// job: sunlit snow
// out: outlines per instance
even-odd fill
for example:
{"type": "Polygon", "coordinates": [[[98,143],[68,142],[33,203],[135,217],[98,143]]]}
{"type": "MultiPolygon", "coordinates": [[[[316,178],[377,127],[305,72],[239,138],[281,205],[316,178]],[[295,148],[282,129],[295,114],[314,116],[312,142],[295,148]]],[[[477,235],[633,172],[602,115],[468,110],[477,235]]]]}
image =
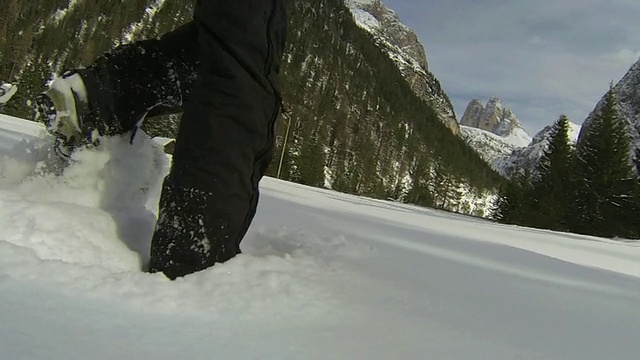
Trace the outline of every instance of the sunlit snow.
{"type": "Polygon", "coordinates": [[[262,181],[262,199],[255,222],[243,243],[244,254],[224,264],[173,282],[158,274],[150,275],[139,270],[148,259],[149,241],[156,215],[160,184],[170,162],[157,144],[141,135],[130,145],[127,138],[103,139],[99,149],[80,151],[61,177],[48,173],[55,165],[46,155],[52,140],[37,126],[0,115],[0,359],[509,359],[637,359],[640,347],[637,337],[640,332],[640,244],[494,224],[483,220],[397,203],[374,200],[268,179],[262,181]]]}

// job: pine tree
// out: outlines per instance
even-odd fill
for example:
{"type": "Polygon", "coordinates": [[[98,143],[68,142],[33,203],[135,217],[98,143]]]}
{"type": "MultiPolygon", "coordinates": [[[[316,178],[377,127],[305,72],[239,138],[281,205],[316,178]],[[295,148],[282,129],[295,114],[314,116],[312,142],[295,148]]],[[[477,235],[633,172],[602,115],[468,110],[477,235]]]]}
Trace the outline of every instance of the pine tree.
{"type": "Polygon", "coordinates": [[[517,206],[517,198],[519,194],[519,190],[513,181],[507,181],[500,189],[493,206],[491,218],[499,222],[506,223],[513,223],[513,215],[517,206]]]}
{"type": "Polygon", "coordinates": [[[563,114],[552,127],[549,145],[543,154],[536,168],[536,176],[533,186],[534,197],[532,196],[534,211],[531,215],[533,226],[560,231],[568,231],[573,213],[575,194],[575,175],[573,166],[574,156],[574,151],[569,139],[569,120],[563,114]]]}
{"type": "Polygon", "coordinates": [[[423,206],[434,206],[435,203],[432,182],[432,173],[431,169],[433,165],[430,156],[424,152],[415,155],[409,170],[412,185],[411,186],[405,197],[405,202],[416,204],[423,206]]]}
{"type": "Polygon", "coordinates": [[[611,89],[606,96],[604,104],[593,120],[587,132],[581,140],[577,149],[577,160],[576,165],[580,181],[578,189],[578,203],[577,210],[579,217],[575,231],[608,237],[629,237],[636,221],[634,211],[634,192],[635,182],[629,157],[630,149],[630,140],[627,136],[624,121],[617,115],[615,93],[611,89]]]}
{"type": "Polygon", "coordinates": [[[300,154],[297,158],[298,167],[297,170],[297,176],[294,180],[299,183],[311,186],[320,187],[324,186],[325,177],[324,173],[325,169],[324,150],[320,142],[314,139],[308,139],[301,147],[300,154]]]}
{"type": "Polygon", "coordinates": [[[494,209],[492,218],[502,223],[527,226],[531,226],[531,215],[533,211],[533,204],[532,199],[533,195],[533,191],[530,172],[526,170],[522,171],[516,169],[511,179],[506,184],[501,187],[494,209]]]}

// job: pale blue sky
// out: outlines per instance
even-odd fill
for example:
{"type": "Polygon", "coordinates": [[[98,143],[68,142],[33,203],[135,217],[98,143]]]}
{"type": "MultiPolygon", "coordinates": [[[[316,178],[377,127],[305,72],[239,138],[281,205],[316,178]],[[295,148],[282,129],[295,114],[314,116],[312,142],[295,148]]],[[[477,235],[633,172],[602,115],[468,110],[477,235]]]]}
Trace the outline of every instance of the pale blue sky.
{"type": "Polygon", "coordinates": [[[494,0],[383,0],[384,4],[397,12],[403,22],[415,30],[426,49],[431,71],[438,77],[454,104],[458,117],[462,116],[467,103],[473,98],[479,98],[484,104],[492,95],[501,97],[505,106],[511,108],[522,121],[527,131],[532,135],[565,113],[572,122],[581,123],[606,91],[612,81],[617,82],[637,60],[640,55],[640,0],[518,0],[514,1],[494,0]]]}

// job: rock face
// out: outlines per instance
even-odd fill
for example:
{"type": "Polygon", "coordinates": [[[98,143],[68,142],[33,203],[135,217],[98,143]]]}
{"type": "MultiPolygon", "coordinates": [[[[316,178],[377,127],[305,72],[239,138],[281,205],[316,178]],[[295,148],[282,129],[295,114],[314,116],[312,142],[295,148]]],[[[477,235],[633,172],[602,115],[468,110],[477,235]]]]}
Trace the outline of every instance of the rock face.
{"type": "Polygon", "coordinates": [[[428,70],[428,62],[425,50],[414,31],[402,23],[396,13],[387,7],[379,0],[345,0],[345,4],[349,7],[357,24],[372,34],[376,42],[395,62],[406,80],[417,95],[428,103],[436,110],[441,121],[455,134],[459,134],[460,130],[451,101],[442,89],[438,79],[428,70]]]}
{"type": "MultiPolygon", "coordinates": [[[[632,140],[630,157],[640,146],[640,59],[630,69],[625,75],[613,88],[614,93],[617,100],[617,107],[618,113],[626,122],[627,132],[632,140]]],[[[604,95],[584,122],[578,141],[589,131],[592,122],[595,116],[604,104],[605,98],[604,95]]]]}
{"type": "Polygon", "coordinates": [[[504,138],[516,147],[525,147],[530,143],[531,138],[523,128],[519,120],[511,110],[503,106],[500,98],[496,97],[492,97],[484,107],[478,99],[472,100],[467,107],[463,116],[460,121],[461,125],[484,130],[504,138]]]}
{"type": "Polygon", "coordinates": [[[481,118],[483,118],[485,112],[485,108],[483,104],[477,99],[473,99],[467,106],[463,115],[460,122],[462,126],[463,125],[484,130],[491,132],[493,130],[487,127],[484,128],[480,126],[481,118]]]}

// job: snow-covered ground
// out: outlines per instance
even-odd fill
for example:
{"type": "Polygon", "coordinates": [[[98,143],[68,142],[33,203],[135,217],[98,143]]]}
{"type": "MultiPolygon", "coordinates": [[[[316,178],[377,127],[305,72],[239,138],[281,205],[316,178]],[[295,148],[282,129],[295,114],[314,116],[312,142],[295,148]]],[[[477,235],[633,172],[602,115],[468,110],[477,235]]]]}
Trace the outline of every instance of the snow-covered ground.
{"type": "Polygon", "coordinates": [[[378,201],[267,179],[262,182],[262,198],[257,217],[243,245],[244,254],[231,261],[174,282],[139,271],[146,258],[155,216],[160,181],[169,163],[157,145],[140,135],[132,146],[124,139],[109,139],[97,150],[80,152],[61,177],[47,172],[55,166],[45,156],[51,140],[36,126],[20,124],[0,114],[0,359],[509,359],[637,359],[640,352],[640,244],[500,225],[485,221],[391,202],[378,201]]]}

